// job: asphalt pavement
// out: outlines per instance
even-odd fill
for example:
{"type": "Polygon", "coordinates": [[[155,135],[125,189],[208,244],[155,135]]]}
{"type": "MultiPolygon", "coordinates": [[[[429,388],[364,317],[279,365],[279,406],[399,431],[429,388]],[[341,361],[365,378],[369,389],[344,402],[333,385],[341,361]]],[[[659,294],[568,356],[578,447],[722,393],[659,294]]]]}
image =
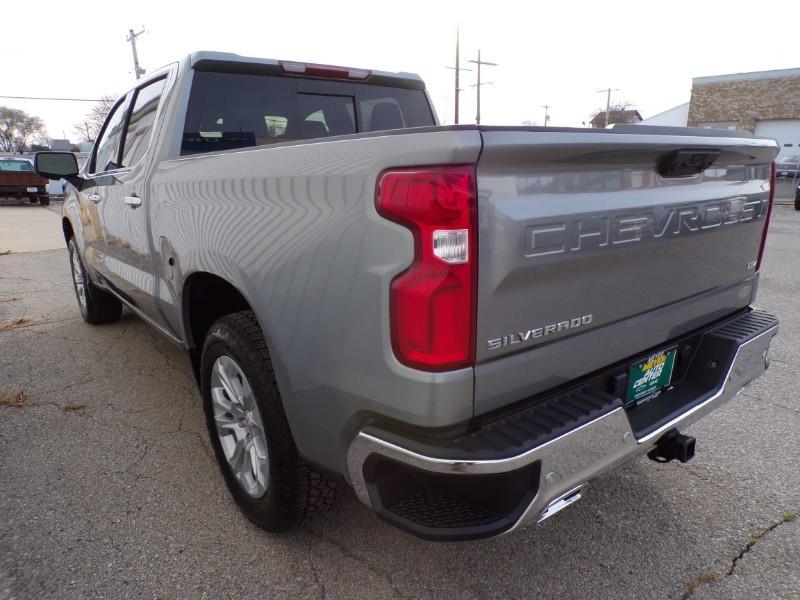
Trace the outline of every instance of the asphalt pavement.
{"type": "Polygon", "coordinates": [[[519,598],[798,598],[800,594],[800,338],[800,213],[779,205],[774,210],[757,305],[780,316],[781,330],[772,347],[770,371],[732,402],[687,431],[697,437],[697,456],[689,465],[659,464],[640,458],[594,481],[584,499],[539,526],[493,540],[444,544],[422,541],[382,523],[348,490],[328,515],[287,536],[273,536],[248,523],[229,498],[209,445],[200,402],[186,355],[127,311],[118,323],[94,328],[81,320],[69,279],[66,249],[0,255],[0,598],[519,598]]]}

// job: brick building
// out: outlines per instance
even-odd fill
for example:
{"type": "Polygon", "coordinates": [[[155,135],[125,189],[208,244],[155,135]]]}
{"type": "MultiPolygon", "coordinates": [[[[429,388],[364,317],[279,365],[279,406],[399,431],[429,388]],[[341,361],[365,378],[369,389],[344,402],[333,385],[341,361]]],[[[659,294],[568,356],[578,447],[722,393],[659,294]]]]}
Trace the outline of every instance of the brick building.
{"type": "Polygon", "coordinates": [[[781,146],[781,154],[800,154],[800,68],[797,68],[693,78],[687,125],[691,127],[706,127],[747,130],[758,136],[777,139],[781,146]]]}

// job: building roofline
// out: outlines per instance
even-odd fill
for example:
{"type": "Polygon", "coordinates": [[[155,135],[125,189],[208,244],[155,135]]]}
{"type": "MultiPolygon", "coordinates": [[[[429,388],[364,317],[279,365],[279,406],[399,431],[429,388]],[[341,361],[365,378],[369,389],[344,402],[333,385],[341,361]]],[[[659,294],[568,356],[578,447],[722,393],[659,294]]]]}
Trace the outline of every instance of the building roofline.
{"type": "Polygon", "coordinates": [[[687,102],[677,105],[667,109],[648,117],[643,120],[647,120],[655,118],[683,107],[688,107],[691,102],[687,102]]]}
{"type": "Polygon", "coordinates": [[[711,76],[696,77],[692,79],[693,86],[698,85],[704,85],[739,81],[756,80],[776,79],[796,77],[800,77],[800,68],[792,68],[788,69],[781,69],[762,71],[737,73],[711,76]]]}

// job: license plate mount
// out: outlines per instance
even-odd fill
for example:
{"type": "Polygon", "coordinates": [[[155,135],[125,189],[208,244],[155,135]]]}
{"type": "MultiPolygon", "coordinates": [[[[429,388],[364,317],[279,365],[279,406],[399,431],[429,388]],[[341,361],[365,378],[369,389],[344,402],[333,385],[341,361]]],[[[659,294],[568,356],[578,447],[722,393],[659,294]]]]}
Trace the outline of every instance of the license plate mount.
{"type": "Polygon", "coordinates": [[[659,395],[661,391],[670,385],[674,368],[677,351],[677,347],[658,351],[632,364],[628,371],[628,380],[625,406],[630,407],[638,405],[648,401],[659,395]]]}

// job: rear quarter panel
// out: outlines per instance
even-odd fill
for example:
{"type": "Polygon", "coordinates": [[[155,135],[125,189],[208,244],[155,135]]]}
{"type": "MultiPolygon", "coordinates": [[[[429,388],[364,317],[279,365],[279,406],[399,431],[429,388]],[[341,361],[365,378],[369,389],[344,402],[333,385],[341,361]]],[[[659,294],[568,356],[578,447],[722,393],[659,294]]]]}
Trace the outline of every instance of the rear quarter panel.
{"type": "Polygon", "coordinates": [[[473,369],[434,374],[422,373],[399,364],[392,353],[389,335],[388,293],[390,280],[410,264],[414,249],[409,231],[378,216],[374,206],[375,181],[380,172],[389,167],[476,162],[481,146],[479,131],[412,132],[398,134],[287,145],[163,161],[151,179],[151,227],[157,254],[163,238],[179,257],[174,278],[160,280],[159,295],[165,313],[177,330],[183,330],[180,313],[183,280],[194,272],[208,272],[224,278],[240,290],[252,306],[267,337],[289,421],[302,455],[344,474],[346,449],[356,430],[374,413],[425,426],[449,425],[473,416],[473,369]]]}

